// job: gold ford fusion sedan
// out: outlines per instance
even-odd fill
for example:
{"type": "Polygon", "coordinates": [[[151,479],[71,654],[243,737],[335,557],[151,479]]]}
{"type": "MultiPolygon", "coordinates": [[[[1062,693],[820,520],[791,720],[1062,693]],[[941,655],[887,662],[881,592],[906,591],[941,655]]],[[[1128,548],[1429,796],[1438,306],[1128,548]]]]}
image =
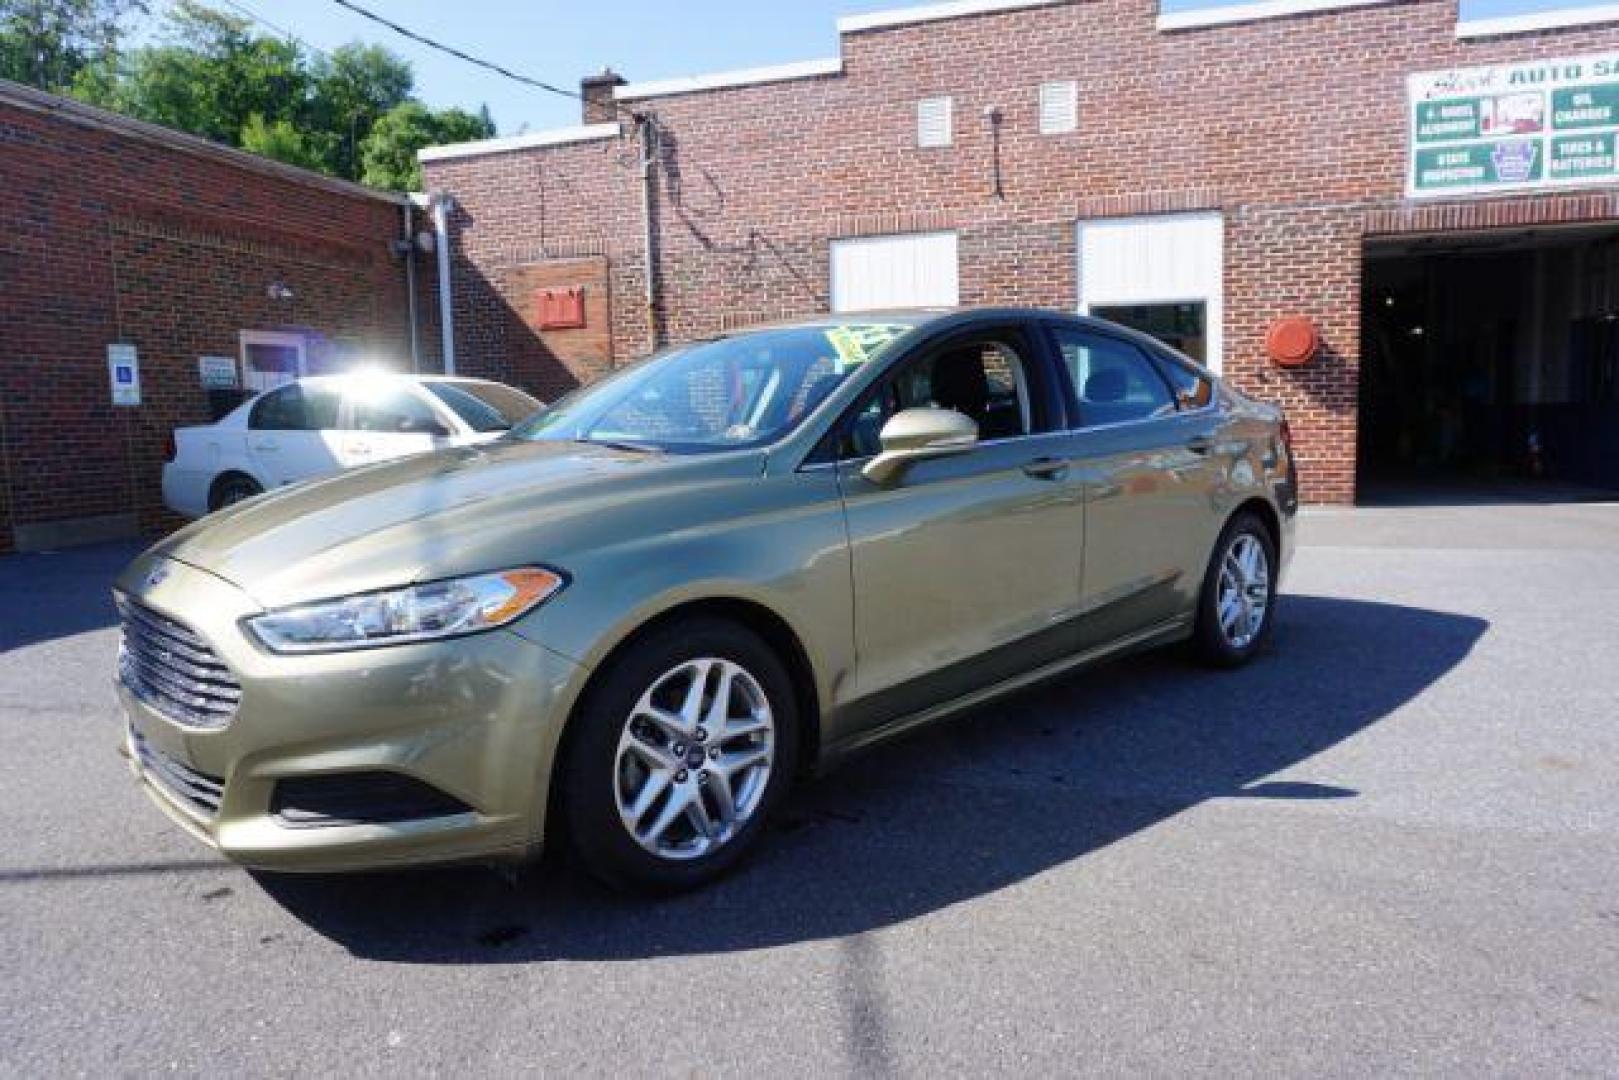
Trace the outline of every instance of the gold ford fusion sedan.
{"type": "Polygon", "coordinates": [[[745,854],[795,776],[877,740],[1103,658],[1187,638],[1213,663],[1240,665],[1265,645],[1274,621],[1278,577],[1291,546],[1296,489],[1287,428],[1278,409],[1252,401],[1154,340],[1093,320],[1021,309],[841,316],[743,332],[671,350],[577,392],[495,441],[370,467],[254,498],[189,526],[136,559],[115,585],[124,634],[118,669],[132,770],[157,804],[204,842],[250,867],[322,872],[454,860],[502,861],[534,855],[546,838],[569,840],[593,873],[625,887],[680,888],[711,879],[745,854]]]}

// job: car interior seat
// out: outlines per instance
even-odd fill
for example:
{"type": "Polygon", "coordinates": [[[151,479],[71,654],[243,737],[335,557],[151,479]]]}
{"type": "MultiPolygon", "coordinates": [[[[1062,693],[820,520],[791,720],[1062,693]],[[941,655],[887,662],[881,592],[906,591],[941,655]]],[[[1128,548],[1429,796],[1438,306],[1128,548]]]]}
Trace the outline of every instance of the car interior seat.
{"type": "Polygon", "coordinates": [[[980,427],[980,438],[984,438],[988,409],[989,388],[981,348],[976,346],[939,354],[934,363],[931,382],[932,400],[937,407],[954,410],[974,420],[980,427]]]}
{"type": "Polygon", "coordinates": [[[1126,374],[1121,368],[1103,368],[1090,374],[1085,383],[1084,397],[1087,402],[1099,404],[1116,404],[1124,401],[1128,392],[1128,383],[1126,374]]]}

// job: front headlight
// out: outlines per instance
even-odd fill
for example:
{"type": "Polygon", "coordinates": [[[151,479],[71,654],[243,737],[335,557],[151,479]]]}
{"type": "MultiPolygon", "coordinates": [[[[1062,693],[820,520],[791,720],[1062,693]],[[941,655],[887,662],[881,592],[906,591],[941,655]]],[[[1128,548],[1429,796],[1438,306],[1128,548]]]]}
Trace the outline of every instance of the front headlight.
{"type": "Polygon", "coordinates": [[[471,576],[340,598],[272,611],[246,619],[247,628],[268,650],[284,654],[306,654],[422,641],[458,636],[495,628],[514,621],[563,588],[567,581],[560,573],[542,568],[527,568],[471,576]]]}

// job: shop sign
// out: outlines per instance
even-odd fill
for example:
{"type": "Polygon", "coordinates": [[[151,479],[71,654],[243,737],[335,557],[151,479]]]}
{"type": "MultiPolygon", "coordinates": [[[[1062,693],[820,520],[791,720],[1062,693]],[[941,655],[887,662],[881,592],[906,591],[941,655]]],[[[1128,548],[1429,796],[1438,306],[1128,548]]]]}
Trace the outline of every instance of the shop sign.
{"type": "Polygon", "coordinates": [[[1409,77],[1409,142],[1407,191],[1410,196],[1435,196],[1619,182],[1615,145],[1619,130],[1619,52],[1568,59],[1418,73],[1409,77]]]}
{"type": "Polygon", "coordinates": [[[112,403],[116,406],[139,406],[141,401],[140,381],[137,350],[135,346],[126,344],[108,344],[107,354],[112,403]]]}
{"type": "Polygon", "coordinates": [[[236,389],[238,385],[238,372],[236,359],[232,357],[202,356],[199,360],[199,373],[202,387],[209,390],[222,389],[236,389]]]}

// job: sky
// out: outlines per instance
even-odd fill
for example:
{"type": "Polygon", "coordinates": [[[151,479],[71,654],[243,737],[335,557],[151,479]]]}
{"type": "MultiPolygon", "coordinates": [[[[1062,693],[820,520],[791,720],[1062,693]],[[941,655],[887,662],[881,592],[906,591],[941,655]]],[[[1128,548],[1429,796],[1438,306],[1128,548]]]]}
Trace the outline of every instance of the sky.
{"type": "MultiPolygon", "coordinates": [[[[910,0],[356,0],[361,4],[422,34],[553,84],[574,89],[580,77],[609,65],[634,82],[837,56],[836,21],[841,16],[912,5],[910,0]]],[[[416,71],[418,96],[433,106],[490,107],[501,134],[578,124],[579,103],[519,85],[424,47],[325,0],[210,0],[215,6],[249,10],[271,23],[314,47],[328,49],[357,39],[382,44],[411,60],[416,71]]],[[[1612,0],[1462,0],[1463,17],[1480,18],[1546,9],[1604,5],[1612,0]]],[[[1235,0],[1164,0],[1166,11],[1219,6],[1235,0]]],[[[154,16],[165,8],[164,0],[155,0],[154,16]]]]}

